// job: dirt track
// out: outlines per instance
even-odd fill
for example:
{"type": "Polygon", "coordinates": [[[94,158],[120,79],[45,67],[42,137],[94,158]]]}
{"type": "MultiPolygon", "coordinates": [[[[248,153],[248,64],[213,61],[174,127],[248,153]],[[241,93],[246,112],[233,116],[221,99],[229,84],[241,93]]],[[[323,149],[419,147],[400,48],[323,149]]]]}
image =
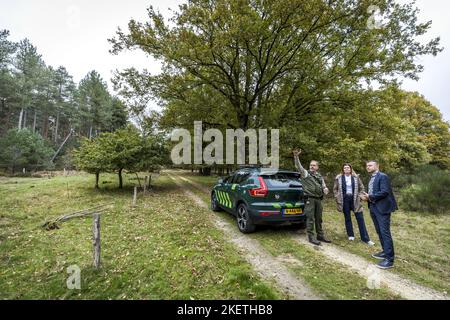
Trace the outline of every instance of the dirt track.
{"type": "MultiPolygon", "coordinates": [[[[276,259],[271,255],[255,240],[247,237],[243,234],[236,230],[236,227],[220,217],[216,215],[213,218],[214,223],[218,229],[222,230],[225,235],[227,240],[235,245],[241,253],[244,258],[250,263],[255,271],[264,279],[268,281],[273,282],[277,285],[278,289],[288,294],[292,299],[307,300],[316,300],[320,299],[303,281],[292,274],[280,259],[276,259]]],[[[209,205],[199,197],[186,188],[183,188],[184,193],[196,203],[200,207],[209,209],[209,205]]],[[[179,176],[175,178],[171,175],[168,176],[180,187],[185,186],[176,178],[182,178],[182,180],[187,181],[189,180],[179,176]]]]}
{"type": "MultiPolygon", "coordinates": [[[[448,296],[429,288],[417,284],[410,280],[388,270],[381,270],[375,267],[373,262],[370,262],[359,256],[348,252],[337,247],[331,244],[323,244],[318,251],[329,259],[339,263],[358,273],[362,277],[367,278],[369,282],[376,286],[380,285],[403,297],[403,298],[413,300],[449,300],[448,296]]],[[[264,260],[275,260],[272,262],[268,261],[267,263],[272,263],[283,264],[284,260],[277,260],[273,257],[267,254],[261,246],[256,241],[249,238],[237,231],[235,226],[230,226],[229,222],[221,221],[218,227],[231,236],[232,242],[236,244],[233,240],[238,238],[246,241],[236,241],[240,243],[252,241],[252,246],[251,250],[257,250],[264,256],[264,260]]],[[[209,194],[210,190],[208,188],[185,177],[177,175],[178,178],[201,191],[209,194]]],[[[306,239],[304,235],[293,233],[293,237],[299,244],[307,246],[312,246],[306,239]]],[[[203,200],[191,192],[185,189],[189,194],[198,204],[202,203],[203,207],[209,207],[203,200]]],[[[282,286],[284,281],[280,280],[282,286]]],[[[178,180],[177,184],[182,184],[178,180]]],[[[294,277],[298,282],[298,279],[294,277]]]]}

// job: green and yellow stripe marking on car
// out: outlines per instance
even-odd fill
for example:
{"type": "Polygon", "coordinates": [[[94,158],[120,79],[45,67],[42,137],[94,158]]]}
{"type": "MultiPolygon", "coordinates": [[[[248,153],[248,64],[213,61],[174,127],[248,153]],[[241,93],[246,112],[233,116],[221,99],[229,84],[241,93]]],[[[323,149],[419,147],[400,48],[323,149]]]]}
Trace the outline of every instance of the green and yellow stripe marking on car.
{"type": "Polygon", "coordinates": [[[221,204],[229,208],[233,207],[232,206],[232,203],[228,193],[221,191],[217,190],[217,196],[220,204],[221,204]]]}
{"type": "Polygon", "coordinates": [[[222,199],[221,198],[220,191],[217,190],[216,193],[216,197],[220,205],[221,203],[222,205],[222,199]]]}
{"type": "Polygon", "coordinates": [[[230,203],[230,199],[228,193],[224,192],[223,194],[225,201],[225,206],[229,208],[231,207],[230,203]]]}
{"type": "Polygon", "coordinates": [[[220,201],[222,205],[226,206],[226,204],[224,194],[222,191],[219,191],[219,193],[221,201],[220,201]]]}

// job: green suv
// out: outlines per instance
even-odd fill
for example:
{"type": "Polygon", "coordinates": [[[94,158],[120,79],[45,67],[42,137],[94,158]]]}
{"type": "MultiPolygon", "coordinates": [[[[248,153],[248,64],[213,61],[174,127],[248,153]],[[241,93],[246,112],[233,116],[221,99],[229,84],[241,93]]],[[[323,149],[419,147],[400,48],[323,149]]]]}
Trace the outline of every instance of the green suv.
{"type": "Polygon", "coordinates": [[[296,172],[285,170],[265,168],[242,168],[225,178],[221,178],[213,188],[211,195],[211,209],[214,211],[224,210],[236,216],[238,228],[242,233],[249,233],[255,231],[256,225],[269,224],[293,224],[304,227],[305,223],[304,205],[305,201],[302,185],[300,181],[300,174],[296,172]]]}

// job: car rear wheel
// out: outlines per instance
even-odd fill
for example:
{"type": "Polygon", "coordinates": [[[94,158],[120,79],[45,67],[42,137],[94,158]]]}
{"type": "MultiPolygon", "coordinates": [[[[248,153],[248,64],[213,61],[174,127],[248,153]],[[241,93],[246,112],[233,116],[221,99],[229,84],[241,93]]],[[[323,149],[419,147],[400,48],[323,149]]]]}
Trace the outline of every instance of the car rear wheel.
{"type": "Polygon", "coordinates": [[[211,195],[211,209],[216,212],[221,211],[221,209],[220,207],[217,199],[216,194],[214,191],[211,195]]]}
{"type": "Polygon", "coordinates": [[[249,233],[254,232],[256,227],[252,222],[247,208],[244,204],[240,204],[237,209],[237,223],[239,230],[243,233],[249,233]]]}

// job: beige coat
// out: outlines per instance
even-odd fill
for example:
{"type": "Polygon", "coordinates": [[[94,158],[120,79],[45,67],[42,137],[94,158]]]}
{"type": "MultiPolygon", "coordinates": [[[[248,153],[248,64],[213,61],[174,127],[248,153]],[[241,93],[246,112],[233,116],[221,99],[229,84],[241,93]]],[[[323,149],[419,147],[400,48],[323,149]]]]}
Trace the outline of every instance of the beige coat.
{"type": "MultiPolygon", "coordinates": [[[[354,198],[354,208],[355,208],[354,212],[363,212],[363,207],[359,195],[366,190],[365,189],[363,183],[359,176],[354,173],[352,175],[355,179],[355,191],[353,196],[354,198]]],[[[338,174],[335,179],[333,190],[337,206],[337,211],[343,212],[343,204],[342,181],[342,174],[338,174]]]]}

